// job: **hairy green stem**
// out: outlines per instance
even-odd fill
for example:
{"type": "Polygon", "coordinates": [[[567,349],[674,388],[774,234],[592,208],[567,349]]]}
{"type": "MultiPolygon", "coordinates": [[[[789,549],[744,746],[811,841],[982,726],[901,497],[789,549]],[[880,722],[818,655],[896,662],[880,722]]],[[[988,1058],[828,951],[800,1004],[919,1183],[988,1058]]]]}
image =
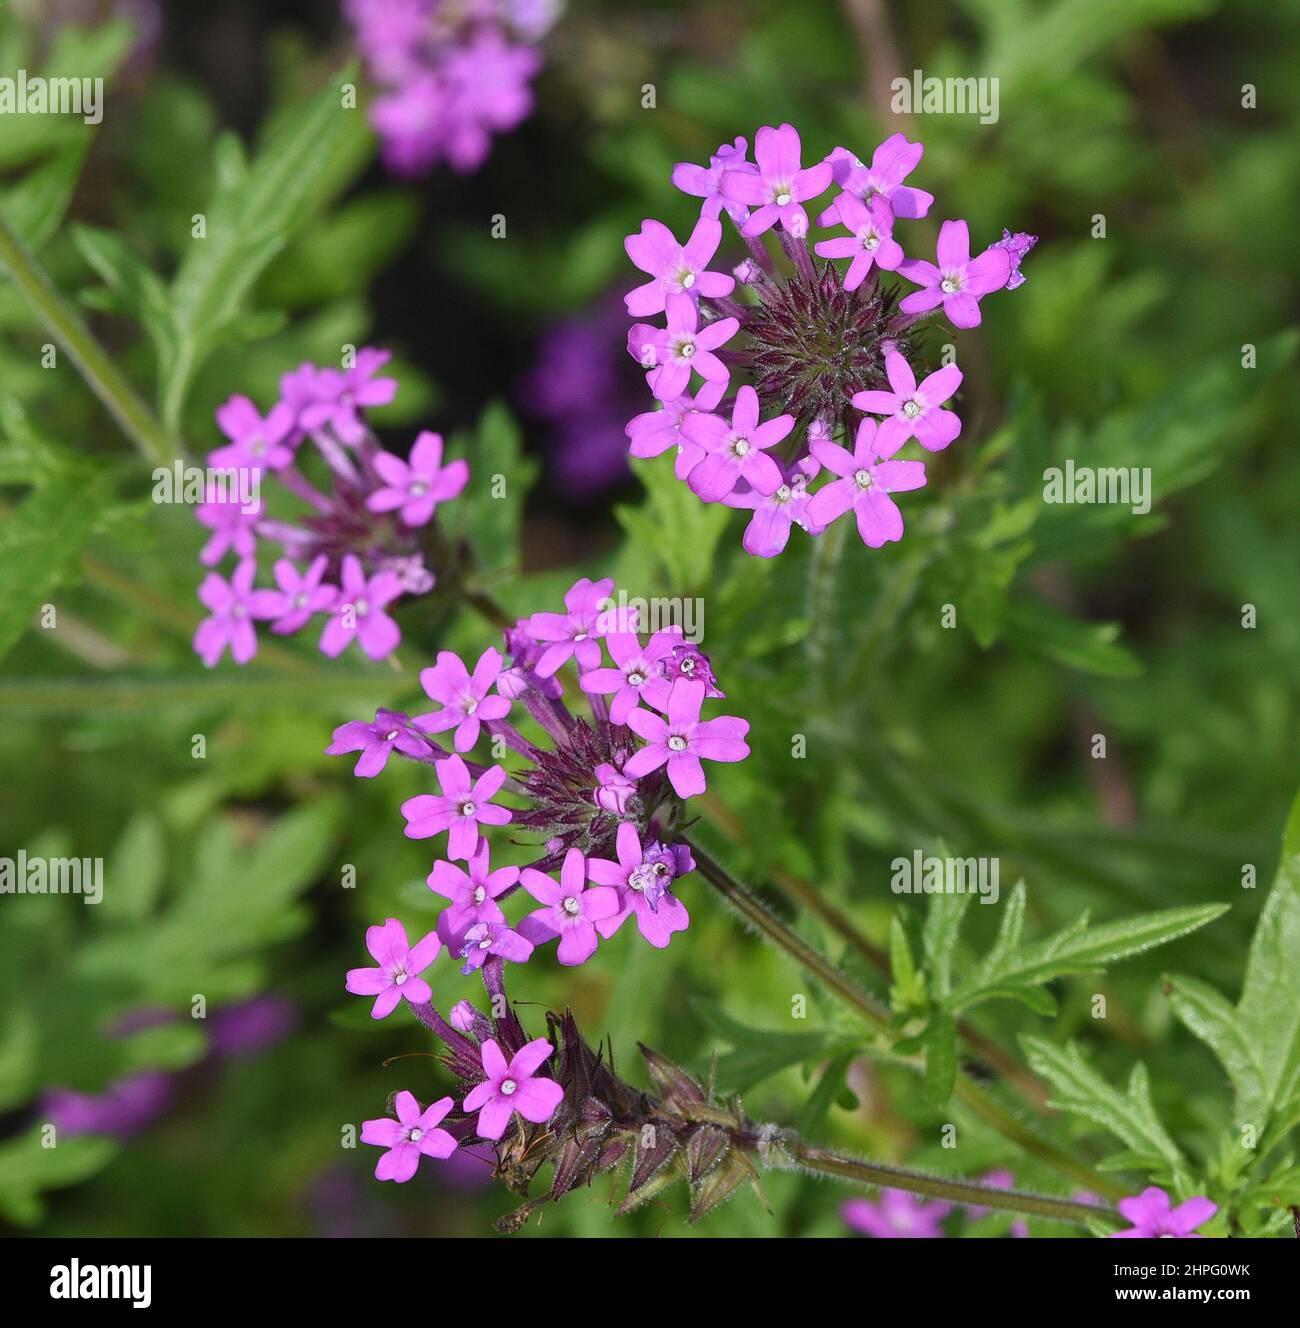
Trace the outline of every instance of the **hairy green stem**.
{"type": "Polygon", "coordinates": [[[71,358],[86,382],[145,458],[154,464],[169,465],[182,454],[68,301],[59,292],[10,224],[0,215],[0,258],[28,303],[71,358]]]}
{"type": "MultiPolygon", "coordinates": [[[[701,875],[737,912],[811,973],[819,982],[879,1032],[889,1031],[890,1012],[783,922],[758,896],[741,884],[692,840],[689,846],[701,875]]],[[[964,1071],[957,1076],[955,1096],[994,1128],[1031,1155],[1094,1192],[1113,1198],[1123,1197],[1124,1190],[1104,1176],[1100,1176],[1018,1118],[964,1071]]]]}
{"type": "Polygon", "coordinates": [[[799,1141],[788,1150],[789,1162],[783,1161],[776,1149],[768,1155],[769,1165],[784,1169],[800,1169],[853,1181],[907,1191],[968,1206],[995,1209],[1086,1225],[1089,1219],[1117,1219],[1113,1208],[1014,1190],[999,1190],[978,1182],[936,1176],[890,1165],[858,1159],[799,1141]]]}

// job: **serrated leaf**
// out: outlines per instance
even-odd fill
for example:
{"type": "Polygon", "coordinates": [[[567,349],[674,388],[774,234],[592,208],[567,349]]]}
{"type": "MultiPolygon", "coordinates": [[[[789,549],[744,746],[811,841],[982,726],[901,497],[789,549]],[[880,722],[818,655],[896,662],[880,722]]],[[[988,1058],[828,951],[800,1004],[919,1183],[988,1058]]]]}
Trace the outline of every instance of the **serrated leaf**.
{"type": "Polygon", "coordinates": [[[1165,1129],[1155,1110],[1144,1065],[1134,1065],[1126,1093],[1114,1088],[1094,1070],[1074,1043],[1063,1048],[1028,1034],[1019,1038],[1032,1070],[1056,1089],[1050,1105],[1093,1121],[1126,1144],[1134,1153],[1155,1155],[1181,1191],[1187,1188],[1191,1179],[1186,1159],[1165,1129]]]}
{"type": "Polygon", "coordinates": [[[932,895],[922,933],[930,990],[937,1001],[947,997],[952,985],[952,967],[962,922],[974,896],[969,893],[937,893],[932,895]]]}
{"type": "Polygon", "coordinates": [[[1300,797],[1296,798],[1288,818],[1278,870],[1258,921],[1247,959],[1241,998],[1235,1008],[1208,985],[1183,977],[1170,978],[1171,1001],[1181,1020],[1215,1052],[1228,1074],[1236,1094],[1235,1118],[1239,1124],[1253,1124],[1261,1137],[1270,1130],[1270,1141],[1277,1137],[1275,1117],[1300,1108],[1300,797]]]}
{"type": "Polygon", "coordinates": [[[827,1045],[826,1035],[819,1032],[786,1033],[751,1028],[736,1021],[712,1003],[695,998],[690,1005],[713,1031],[734,1045],[736,1050],[718,1057],[716,1088],[721,1094],[740,1093],[783,1069],[823,1054],[827,1045]]]}
{"type": "Polygon", "coordinates": [[[56,151],[45,161],[29,170],[19,182],[7,188],[0,200],[0,212],[32,253],[38,253],[57,231],[71,201],[91,141],[89,135],[81,135],[56,151]]]}
{"type": "Polygon", "coordinates": [[[1198,905],[1149,913],[1091,928],[1084,917],[1055,935],[1000,957],[996,969],[986,961],[973,976],[953,991],[946,1005],[954,1012],[1017,990],[1035,987],[1065,975],[1099,971],[1112,962],[1174,940],[1204,926],[1227,911],[1228,905],[1198,905]]]}

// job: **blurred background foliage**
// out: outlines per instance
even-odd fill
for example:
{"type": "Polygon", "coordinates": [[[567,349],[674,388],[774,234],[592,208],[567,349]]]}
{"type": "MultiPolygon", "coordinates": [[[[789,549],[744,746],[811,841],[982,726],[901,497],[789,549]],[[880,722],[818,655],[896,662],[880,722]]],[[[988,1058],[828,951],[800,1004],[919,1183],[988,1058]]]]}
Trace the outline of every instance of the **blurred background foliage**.
{"type": "MultiPolygon", "coordinates": [[[[337,115],[325,82],[349,62],[349,34],[330,3],[11,4],[0,17],[0,68],[104,73],[111,91],[99,131],[56,117],[7,118],[0,136],[0,207],[145,396],[196,454],[216,445],[213,409],[234,391],[269,405],[282,372],[364,342],[394,348],[401,392],[374,422],[398,450],[423,426],[451,432],[477,474],[507,473],[522,501],[500,504],[473,489],[460,514],[492,595],[514,614],[552,606],[576,574],[613,575],[632,593],[703,597],[706,644],[735,713],[750,718],[753,757],[711,778],[700,839],[883,1000],[890,976],[828,930],[809,898],[841,910],[881,955],[896,910],[916,946],[921,907],[889,894],[890,860],[915,849],[1001,856],[1004,892],[1023,875],[1031,939],[1077,919],[1226,901],[1232,910],[1193,935],[1096,978],[1055,981],[1052,1014],[1001,1001],[969,1015],[976,1031],[1016,1058],[1018,1035],[1081,1040],[1112,1083],[1145,1061],[1158,1114],[1201,1170],[1212,1169],[1233,1103],[1211,1054],[1175,1021],[1161,974],[1190,973],[1234,997],[1296,779],[1300,459],[1294,386],[1300,86],[1294,78],[1300,6],[1233,0],[964,0],[960,3],[572,2],[548,41],[536,112],[474,175],[400,184],[381,174],[363,115],[337,115]],[[561,437],[528,410],[527,380],[558,322],[599,318],[632,279],[620,242],[649,215],[683,229],[694,209],[669,186],[670,167],[783,118],[799,125],[807,154],[870,149],[895,128],[927,144],[916,181],[939,197],[931,220],[908,224],[909,251],[923,251],[942,217],[967,216],[982,244],[1006,227],[1040,234],[1019,291],[988,302],[983,328],[958,335],[965,431],[909,505],[903,543],[814,568],[807,539],[768,563],[740,552],[741,515],[699,506],[660,458],[592,493],[566,479],[561,437]],[[1070,456],[1081,464],[1152,467],[1152,511],[1043,504],[1042,472],[1070,456]],[[1000,79],[1000,117],[889,114],[888,80],[911,72],[1000,79]],[[240,219],[237,251],[166,289],[192,254],[191,215],[221,208],[240,219]],[[177,347],[150,313],[187,292],[177,347]]],[[[399,1188],[373,1182],[373,1151],[341,1149],[341,1127],[378,1114],[391,1090],[444,1091],[428,1051],[413,1020],[372,1021],[341,987],[368,924],[396,915],[420,933],[434,923],[429,846],[404,840],[397,805],[428,783],[411,765],[363,782],[322,751],[335,724],[418,694],[417,671],[442,646],[478,655],[494,630],[437,595],[408,604],[399,667],[327,663],[302,641],[206,674],[189,649],[201,531],[189,511],[152,505],[148,473],[67,362],[41,369],[42,330],[12,283],[0,278],[0,732],[2,849],[105,857],[105,901],[0,899],[0,1221],[53,1234],[481,1234],[514,1203],[472,1158],[399,1188]],[[166,1103],[126,1138],[91,1133],[42,1151],[37,1133],[52,1089],[101,1094],[125,1077],[162,1072],[166,1103]],[[293,1012],[227,1055],[188,1013],[196,991],[215,1009],[293,1012]],[[44,603],[58,606],[57,630],[32,627],[44,603]]],[[[743,1093],[750,1112],[852,1150],[971,1176],[1006,1166],[1026,1188],[1063,1183],[960,1108],[929,1104],[912,1073],[854,1053],[855,1031],[794,966],[688,881],[691,930],[657,953],[626,929],[580,971],[542,960],[512,974],[515,999],[573,1009],[633,1079],[638,1040],[743,1093]],[[936,1144],[948,1119],[962,1131],[956,1156],[936,1144]]],[[[744,1196],[689,1229],[680,1192],[612,1225],[605,1192],[580,1192],[544,1215],[543,1235],[840,1235],[839,1190],[785,1174],[768,1185],[774,1217],[744,1196]]],[[[621,418],[645,407],[617,317],[596,350],[626,409],[597,444],[618,456],[621,418]]],[[[1048,1129],[1086,1160],[1108,1152],[1094,1125],[1058,1115],[1048,1129]]],[[[988,949],[1002,909],[972,909],[957,962],[988,949]]],[[[954,1216],[951,1234],[1005,1235],[1010,1219],[954,1216]]],[[[441,962],[434,1000],[451,1004],[474,986],[441,962]]],[[[999,1072],[966,1048],[964,1064],[1000,1092],[999,1072]]]]}

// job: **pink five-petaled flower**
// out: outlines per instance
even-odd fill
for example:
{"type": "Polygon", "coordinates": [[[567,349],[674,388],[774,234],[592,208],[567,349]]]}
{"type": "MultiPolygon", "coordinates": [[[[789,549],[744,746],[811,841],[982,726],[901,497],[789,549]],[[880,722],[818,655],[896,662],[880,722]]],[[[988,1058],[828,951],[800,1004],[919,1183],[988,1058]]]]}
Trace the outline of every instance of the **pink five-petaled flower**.
{"type": "Polygon", "coordinates": [[[548,1121],[563,1100],[564,1090],[559,1084],[548,1078],[537,1076],[536,1072],[555,1049],[546,1039],[540,1038],[527,1043],[516,1052],[508,1064],[497,1042],[491,1039],[484,1040],[481,1049],[482,1066],[487,1078],[470,1091],[462,1104],[466,1112],[479,1111],[477,1129],[480,1138],[496,1140],[502,1136],[515,1110],[529,1122],[540,1124],[548,1121]]]}
{"type": "Polygon", "coordinates": [[[234,662],[243,665],[256,654],[257,641],[253,620],[274,617],[280,597],[276,591],[252,589],[257,566],[253,559],[245,559],[237,565],[228,583],[218,573],[207,573],[196,594],[211,615],[200,622],[193,637],[193,648],[208,668],[214,667],[228,645],[234,662]]]}
{"type": "Polygon", "coordinates": [[[899,274],[925,288],[902,298],[898,308],[905,313],[922,313],[942,304],[946,315],[954,327],[965,329],[977,326],[983,321],[977,300],[1007,284],[1011,268],[1010,257],[1006,249],[992,246],[972,260],[970,256],[968,224],[964,220],[943,222],[937,245],[937,265],[918,259],[905,259],[898,268],[899,274]]]}
{"type": "Polygon", "coordinates": [[[375,513],[398,510],[402,522],[409,527],[425,526],[431,518],[438,504],[456,498],[469,481],[469,466],[462,458],[442,466],[443,440],[439,434],[423,430],[417,437],[407,461],[385,451],[376,452],[371,464],[385,485],[370,493],[366,500],[366,507],[375,513]]]}
{"type": "Polygon", "coordinates": [[[435,762],[435,768],[443,796],[421,794],[402,802],[401,810],[408,823],[404,832],[406,837],[414,839],[431,837],[445,830],[449,831],[447,854],[450,859],[469,860],[477,845],[480,825],[500,825],[508,823],[512,817],[511,810],[491,803],[507,776],[503,766],[495,765],[486,770],[472,784],[469,770],[459,755],[435,762]]]}
{"type": "Polygon", "coordinates": [[[756,168],[746,160],[747,140],[743,137],[737,137],[732,144],[722,144],[710,158],[708,167],[687,163],[679,163],[674,167],[671,178],[674,186],[684,193],[704,199],[700,215],[717,219],[724,207],[737,227],[743,225],[749,215],[749,209],[742,203],[723,194],[721,186],[723,174],[729,170],[741,173],[756,173],[756,168]]]}
{"type": "Polygon", "coordinates": [[[545,646],[533,669],[540,678],[551,678],[572,656],[582,670],[598,667],[601,662],[599,638],[614,627],[618,615],[610,615],[605,607],[613,589],[612,577],[595,582],[581,577],[564,595],[567,613],[537,612],[526,621],[526,630],[531,639],[545,646]]]}
{"type": "Polygon", "coordinates": [[[625,725],[629,713],[643,700],[659,709],[667,700],[669,686],[658,670],[659,661],[671,657],[673,648],[681,639],[681,628],[671,627],[654,633],[643,648],[634,632],[612,632],[606,638],[606,644],[616,667],[596,668],[583,673],[580,680],[581,689],[590,694],[604,695],[615,694],[610,706],[610,720],[617,725],[625,725]]]}
{"type": "MultiPolygon", "coordinates": [[[[901,183],[923,157],[924,147],[920,142],[909,142],[902,133],[894,133],[876,148],[869,166],[843,147],[836,148],[829,156],[835,181],[847,193],[866,201],[878,196],[888,203],[895,218],[918,219],[926,216],[935,196],[925,191],[901,183]]],[[[837,199],[819,218],[820,224],[829,225],[834,221],[841,200],[837,199]]]]}
{"type": "Polygon", "coordinates": [[[1152,1186],[1144,1190],[1140,1195],[1119,1200],[1118,1211],[1133,1224],[1132,1228],[1112,1233],[1113,1238],[1202,1238],[1194,1229],[1210,1220],[1218,1212],[1218,1205],[1202,1195],[1193,1197],[1171,1209],[1169,1194],[1161,1188],[1152,1186]]]}
{"type": "Polygon", "coordinates": [[[428,933],[413,947],[409,946],[405,929],[397,919],[389,918],[383,926],[372,926],[367,929],[366,946],[379,967],[348,970],[345,988],[351,993],[376,997],[371,1014],[376,1020],[387,1016],[405,996],[412,1003],[422,1004],[431,1001],[432,993],[427,983],[418,975],[436,959],[442,944],[435,931],[428,933]]]}
{"type": "Polygon", "coordinates": [[[867,547],[878,548],[888,542],[901,540],[904,528],[902,514],[889,494],[923,487],[926,482],[924,463],[919,461],[895,461],[887,459],[893,453],[881,450],[875,420],[865,419],[860,422],[852,455],[838,444],[822,441],[812,444],[812,454],[839,478],[826,485],[813,496],[807,506],[808,518],[824,528],[852,507],[855,513],[859,533],[867,547]]]}
{"type": "Polygon", "coordinates": [[[654,396],[661,401],[673,401],[688,389],[692,369],[709,382],[726,384],[729,380],[729,370],[713,352],[728,341],[740,327],[735,317],[720,318],[700,328],[698,307],[688,295],[670,293],[666,299],[666,329],[640,324],[634,325],[629,334],[629,347],[649,373],[649,381],[654,396]]]}
{"type": "Polygon", "coordinates": [[[679,677],[672,685],[667,701],[667,719],[647,710],[635,709],[628,716],[628,726],[648,744],[626,760],[624,774],[637,779],[666,764],[668,779],[677,795],[684,799],[703,793],[707,786],[700,758],[724,762],[739,762],[750,754],[744,739],[749,727],[747,720],[732,716],[722,716],[701,722],[700,711],[706,692],[706,683],[695,679],[679,677]]]}
{"type": "Polygon", "coordinates": [[[743,478],[753,489],[765,495],[774,492],[781,483],[781,468],[765,452],[788,436],[795,424],[794,416],[786,414],[759,424],[760,405],[757,392],[746,384],[737,393],[730,425],[718,415],[695,413],[682,422],[682,433],[708,453],[690,470],[689,487],[705,502],[719,501],[731,493],[743,478]]]}
{"type": "Polygon", "coordinates": [[[586,962],[595,952],[598,942],[596,923],[619,913],[620,901],[617,890],[604,886],[586,888],[587,864],[580,848],[569,848],[562,865],[560,882],[533,868],[524,868],[519,879],[522,885],[543,907],[525,916],[518,925],[519,934],[537,946],[559,937],[557,956],[560,965],[573,966],[586,962]]]}
{"type": "Polygon", "coordinates": [[[342,586],[335,603],[333,612],[322,633],[319,644],[321,652],[332,658],[341,654],[355,637],[365,655],[374,660],[385,658],[399,645],[401,634],[396,622],[383,610],[402,593],[401,581],[394,573],[380,571],[368,580],[358,558],[348,553],[342,560],[341,573],[342,586]]]}
{"type": "Polygon", "coordinates": [[[377,709],[374,722],[348,721],[334,730],[332,742],[324,754],[335,755],[361,751],[353,773],[367,779],[375,776],[384,769],[393,749],[415,758],[422,758],[430,753],[430,745],[407,727],[409,721],[406,713],[377,709]]]}
{"type": "Polygon", "coordinates": [[[667,294],[680,294],[710,298],[725,297],[734,289],[735,281],[731,275],[706,270],[721,241],[722,229],[717,218],[701,217],[685,244],[679,244],[668,227],[653,219],[644,219],[640,232],[625,238],[624,247],[634,265],[654,279],[632,291],[624,298],[627,311],[632,317],[644,317],[663,312],[667,294]]]}
{"type": "Polygon", "coordinates": [[[375,1171],[376,1179],[402,1183],[414,1177],[422,1155],[444,1160],[454,1152],[458,1143],[451,1134],[437,1127],[455,1104],[449,1095],[433,1103],[422,1113],[414,1096],[409,1091],[401,1091],[395,1097],[396,1119],[384,1117],[363,1122],[361,1137],[363,1143],[379,1146],[388,1150],[379,1158],[375,1171]]]}
{"type": "Polygon", "coordinates": [[[469,930],[480,923],[504,923],[505,919],[496,899],[519,880],[519,868],[511,865],[490,871],[490,849],[486,839],[482,839],[467,864],[468,871],[447,861],[437,861],[427,879],[428,889],[450,900],[450,906],[439,915],[437,926],[438,934],[449,948],[459,951],[469,930]]]}
{"type": "Polygon", "coordinates": [[[299,425],[311,431],[328,423],[343,442],[350,444],[360,443],[366,429],[357,412],[361,409],[389,404],[395,397],[398,385],[395,378],[377,378],[373,375],[391,359],[391,351],[363,348],[356,352],[353,367],[341,372],[330,368],[317,371],[311,384],[311,402],[298,413],[299,425]]]}
{"type": "Polygon", "coordinates": [[[852,1229],[877,1238],[941,1238],[944,1234],[939,1223],[951,1210],[951,1205],[943,1201],[925,1203],[904,1190],[883,1189],[877,1204],[861,1198],[847,1200],[841,1207],[841,1216],[852,1229]]]}
{"type": "Polygon", "coordinates": [[[961,422],[956,413],[941,408],[943,402],[951,398],[963,381],[963,372],[954,364],[947,365],[927,376],[918,387],[913,370],[904,356],[891,348],[886,354],[886,369],[892,391],[862,391],[853,396],[852,403],[858,410],[888,417],[879,426],[877,445],[882,455],[891,455],[911,437],[916,437],[923,447],[931,451],[943,450],[960,434],[961,422]]]}
{"type": "Polygon", "coordinates": [[[291,634],[301,629],[315,613],[332,609],[338,593],[338,587],[322,581],[328,564],[328,557],[321,553],[311,563],[304,573],[290,560],[286,558],[278,559],[273,567],[273,573],[282,596],[281,604],[270,629],[277,634],[291,634]]]}
{"type": "Polygon", "coordinates": [[[807,234],[809,220],[802,203],[823,193],[832,182],[832,166],[827,160],[805,169],[801,167],[801,144],[798,132],[791,124],[784,123],[777,129],[767,126],[759,129],[755,142],[756,173],[727,169],[722,175],[722,190],[725,197],[756,209],[741,229],[744,236],[755,236],[765,231],[779,221],[790,235],[799,239],[807,234]]]}
{"type": "Polygon", "coordinates": [[[597,922],[597,931],[608,940],[618,931],[629,916],[635,915],[641,935],[655,948],[665,948],[675,932],[685,930],[689,924],[689,915],[684,905],[668,890],[679,868],[687,871],[694,865],[689,859],[681,865],[653,845],[643,850],[637,831],[631,823],[623,822],[619,827],[616,839],[617,862],[594,857],[587,862],[588,877],[603,886],[614,887],[618,892],[618,907],[614,914],[597,922]]]}
{"type": "Polygon", "coordinates": [[[629,454],[638,458],[656,457],[675,445],[679,450],[675,472],[679,479],[687,478],[692,467],[705,455],[702,448],[685,437],[681,427],[693,413],[712,411],[726,391],[726,382],[705,382],[694,396],[685,392],[673,401],[664,403],[658,409],[635,416],[624,429],[629,439],[629,454]]]}
{"type": "Polygon", "coordinates": [[[846,237],[837,237],[816,243],[815,252],[823,258],[852,258],[844,277],[843,286],[846,291],[853,291],[865,280],[874,264],[884,270],[895,271],[904,260],[903,248],[892,238],[894,218],[887,202],[877,194],[868,204],[848,193],[841,195],[837,208],[838,220],[852,233],[846,237]]]}
{"type": "Polygon", "coordinates": [[[287,442],[295,428],[295,412],[287,403],[277,402],[264,419],[247,396],[235,395],[216,410],[216,420],[220,429],[232,441],[208,454],[209,467],[250,467],[280,470],[291,464],[294,458],[293,448],[287,442]]]}
{"type": "Polygon", "coordinates": [[[428,696],[444,705],[440,711],[416,716],[413,723],[425,732],[436,733],[455,728],[454,745],[458,752],[470,751],[478,740],[482,721],[503,719],[510,712],[511,702],[501,695],[487,695],[501,672],[504,659],[498,650],[491,647],[482,653],[471,675],[459,656],[449,651],[440,651],[435,666],[421,671],[420,682],[428,696]]]}
{"type": "Polygon", "coordinates": [[[255,527],[262,518],[264,505],[260,497],[246,503],[241,495],[259,494],[261,473],[255,468],[237,467],[228,470],[226,485],[210,481],[205,491],[205,500],[194,509],[197,520],[213,532],[200,552],[200,562],[207,567],[216,566],[229,551],[240,559],[255,557],[257,547],[255,527]]]}
{"type": "Polygon", "coordinates": [[[805,513],[809,498],[806,486],[806,473],[797,465],[783,471],[781,484],[768,496],[754,490],[729,495],[724,501],[728,506],[752,510],[753,514],[744,534],[742,542],[746,552],[758,557],[774,557],[786,547],[792,525],[810,526],[805,513]]]}

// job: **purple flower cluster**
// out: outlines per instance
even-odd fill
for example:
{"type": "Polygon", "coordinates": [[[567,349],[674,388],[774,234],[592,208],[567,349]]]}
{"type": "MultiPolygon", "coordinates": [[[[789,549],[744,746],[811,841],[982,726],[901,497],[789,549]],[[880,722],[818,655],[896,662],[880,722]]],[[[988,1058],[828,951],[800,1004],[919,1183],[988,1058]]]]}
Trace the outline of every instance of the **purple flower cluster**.
{"type": "Polygon", "coordinates": [[[492,135],[514,129],[533,109],[530,82],[543,64],[536,46],[554,21],[560,7],[555,0],[348,0],[344,11],[356,30],[358,46],[372,77],[386,90],[371,104],[371,122],[381,139],[383,160],[391,172],[418,177],[445,160],[458,173],[476,171],[490,153],[492,135]]]}
{"type": "MultiPolygon", "coordinates": [[[[431,766],[440,791],[413,796],[401,805],[409,839],[445,837],[445,858],[434,863],[427,886],[447,902],[432,931],[412,945],[397,919],[369,929],[366,943],[376,966],[349,972],[347,990],[375,999],[372,1014],[382,1019],[404,999],[419,1012],[432,998],[424,973],[444,950],[460,959],[462,975],[528,961],[537,948],[556,942],[558,962],[569,967],[584,963],[631,918],[647,943],[662,949],[690,920],[674,886],[696,866],[687,845],[677,841],[688,800],[706,791],[704,761],[735,762],[748,757],[748,722],[735,716],[701,717],[705,700],[722,697],[708,658],[674,626],[642,636],[634,609],[615,607],[614,582],[581,579],[566,592],[563,612],[537,612],[504,632],[504,652],[489,647],[472,665],[446,650],[421,675],[421,685],[438,708],[424,715],[381,710],[372,723],[348,722],[335,731],[330,754],[360,752],[355,774],[373,778],[394,753],[431,766]],[[530,866],[492,866],[488,832],[504,825],[536,836],[537,858],[530,866]],[[530,767],[512,776],[498,761],[478,762],[472,753],[484,741],[496,752],[512,751],[530,767]],[[575,715],[566,703],[561,674],[572,669],[590,716],[575,715]],[[512,924],[501,905],[521,890],[535,905],[512,924]],[[521,805],[507,807],[496,799],[504,794],[521,805]]],[[[507,1064],[493,1041],[480,1039],[485,1079],[469,1096],[463,1110],[480,1110],[479,1135],[496,1140],[514,1110],[533,1122],[547,1120],[555,1086],[529,1078],[551,1049],[544,1041],[523,1046],[507,1064]]],[[[434,1124],[408,1111],[370,1132],[390,1151],[419,1143],[434,1124]]],[[[408,1179],[419,1158],[410,1150],[383,1166],[381,1178],[408,1179]]],[[[453,1028],[473,1023],[473,1011],[461,1005],[450,1013],[453,1028]]]]}
{"type": "Polygon", "coordinates": [[[263,418],[249,398],[235,395],[217,411],[217,423],[230,442],[209,454],[207,500],[196,508],[197,518],[211,533],[199,556],[204,566],[214,568],[230,555],[237,561],[228,579],[210,570],[197,593],[209,615],[198,625],[192,645],[205,664],[213,668],[228,648],[236,664],[245,664],[257,653],[256,621],[269,622],[273,634],[296,634],[319,616],[325,620],[318,648],[333,658],[355,641],[370,659],[386,658],[400,643],[400,630],[388,610],[401,595],[427,593],[436,578],[426,567],[419,532],[430,524],[439,505],[458,497],[470,479],[465,460],[444,461],[441,436],[420,432],[406,461],[383,450],[363,419],[365,409],[390,403],[398,389],[395,378],[378,376],[391,354],[370,348],[359,350],[346,369],[337,370],[305,364],[282,379],[280,398],[263,418]],[[298,522],[268,515],[261,487],[271,478],[306,509],[298,522]],[[256,587],[260,540],[282,548],[272,567],[274,586],[256,587]],[[313,466],[329,482],[327,492],[310,477],[313,466]]]}
{"type": "Polygon", "coordinates": [[[877,148],[868,164],[842,147],[805,168],[798,131],[785,124],[759,129],[750,163],[745,138],[720,147],[707,166],[679,163],[671,177],[679,190],[702,200],[699,219],[684,243],[659,221],[647,219],[624,243],[631,261],[649,278],[624,298],[629,315],[638,319],[662,315],[664,325],[636,322],[628,334],[628,352],[644,367],[657,407],[632,419],[626,429],[633,457],[653,457],[675,448],[677,474],[702,500],[752,510],[743,545],[750,554],[769,558],[784,550],[793,524],[814,536],[851,509],[863,541],[872,548],[902,538],[904,520],[891,495],[925,485],[924,462],[892,460],[912,438],[931,451],[945,448],[960,433],[960,419],[944,406],[963,381],[960,369],[950,364],[918,379],[910,335],[921,320],[940,307],[952,326],[969,329],[981,323],[980,299],[996,290],[1021,284],[1020,263],[1037,237],[1010,233],[972,258],[966,221],[943,222],[934,261],[906,257],[894,234],[896,220],[926,217],[934,196],[904,183],[922,157],[923,146],[895,133],[877,148]],[[746,245],[749,255],[729,271],[715,270],[724,211],[746,245]],[[833,188],[837,191],[816,219],[834,233],[810,246],[808,205],[833,188]],[[785,256],[781,266],[762,237],[774,230],[785,256]],[[884,284],[883,273],[895,274],[917,290],[884,284]],[[826,468],[831,481],[814,493],[810,486],[826,468]]]}

